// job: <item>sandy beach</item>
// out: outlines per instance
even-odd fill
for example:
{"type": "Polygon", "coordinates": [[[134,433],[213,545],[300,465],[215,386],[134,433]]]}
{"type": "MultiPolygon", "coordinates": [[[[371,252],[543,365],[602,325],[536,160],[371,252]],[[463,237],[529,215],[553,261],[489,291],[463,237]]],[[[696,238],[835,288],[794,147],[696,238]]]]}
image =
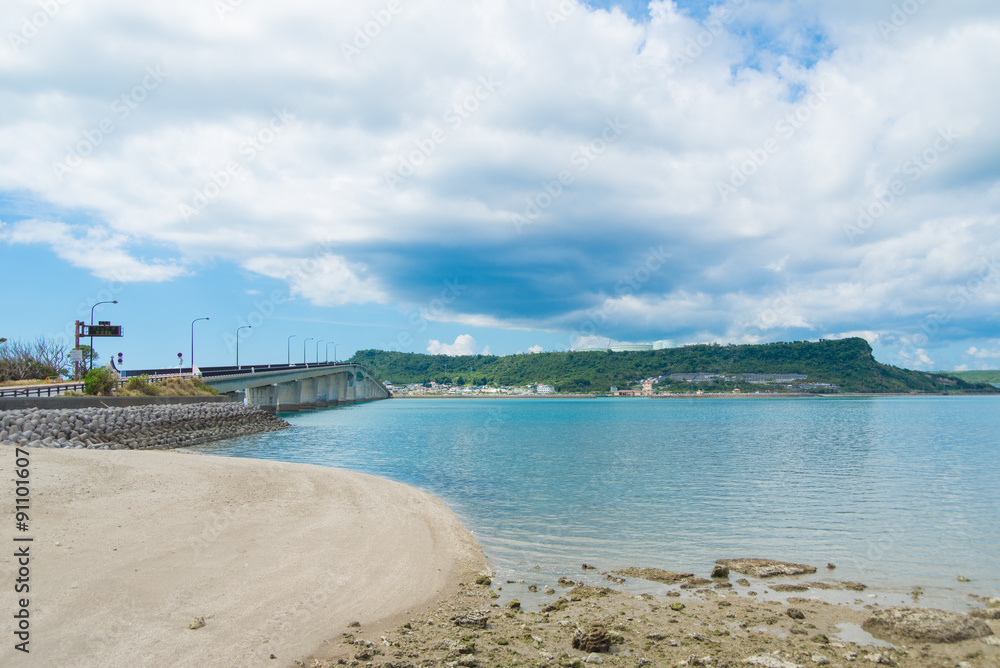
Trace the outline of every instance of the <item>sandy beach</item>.
{"type": "Polygon", "coordinates": [[[30,449],[30,530],[22,535],[14,529],[15,449],[6,445],[0,452],[7,548],[0,559],[3,583],[2,612],[6,619],[0,666],[289,666],[314,653],[355,621],[366,625],[391,623],[457,592],[459,582],[487,568],[481,550],[444,504],[417,489],[378,478],[318,466],[203,456],[177,452],[151,452],[30,449]],[[17,652],[10,619],[21,596],[30,599],[30,654],[17,652]],[[15,594],[11,585],[19,567],[11,545],[30,545],[30,594],[15,594]],[[189,629],[194,618],[205,618],[203,628],[189,629]],[[18,535],[34,538],[31,543],[11,543],[18,535]]]}

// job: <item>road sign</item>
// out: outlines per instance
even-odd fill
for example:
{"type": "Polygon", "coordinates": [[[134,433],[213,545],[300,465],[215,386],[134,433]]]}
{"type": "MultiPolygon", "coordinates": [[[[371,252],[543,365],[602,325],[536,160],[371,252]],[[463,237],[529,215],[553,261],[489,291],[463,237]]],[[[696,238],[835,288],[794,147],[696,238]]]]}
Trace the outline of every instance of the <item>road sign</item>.
{"type": "Polygon", "coordinates": [[[83,361],[83,350],[76,348],[71,350],[69,355],[69,359],[71,362],[78,363],[83,361]]]}
{"type": "Polygon", "coordinates": [[[87,337],[119,337],[123,336],[122,326],[101,324],[99,325],[83,325],[84,331],[82,336],[87,337]]]}

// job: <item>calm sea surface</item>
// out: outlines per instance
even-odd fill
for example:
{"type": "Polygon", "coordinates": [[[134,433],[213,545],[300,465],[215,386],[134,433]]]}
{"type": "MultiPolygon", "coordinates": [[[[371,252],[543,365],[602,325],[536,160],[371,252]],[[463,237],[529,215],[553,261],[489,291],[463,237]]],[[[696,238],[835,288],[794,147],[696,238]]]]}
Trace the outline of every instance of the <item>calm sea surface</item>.
{"type": "Polygon", "coordinates": [[[206,445],[198,449],[206,453],[328,465],[378,475],[420,487],[446,501],[483,545],[500,578],[550,584],[560,575],[599,582],[602,576],[581,574],[580,563],[596,564],[601,570],[634,565],[687,571],[706,576],[716,558],[754,556],[808,563],[822,567],[817,577],[861,581],[881,591],[905,597],[917,585],[927,593],[920,601],[959,609],[967,604],[966,592],[1000,597],[1000,399],[989,397],[888,397],[884,398],[595,400],[400,399],[289,416],[294,429],[206,445]],[[826,563],[834,562],[838,569],[828,575],[826,563]],[[959,574],[973,582],[958,583],[959,574]]]}

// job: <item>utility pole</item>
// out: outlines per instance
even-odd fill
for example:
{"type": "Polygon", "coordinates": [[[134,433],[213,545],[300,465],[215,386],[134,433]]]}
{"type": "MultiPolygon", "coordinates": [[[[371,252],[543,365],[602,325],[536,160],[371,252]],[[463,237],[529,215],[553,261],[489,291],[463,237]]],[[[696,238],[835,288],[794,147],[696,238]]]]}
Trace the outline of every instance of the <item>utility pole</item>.
{"type": "MultiPolygon", "coordinates": [[[[80,351],[80,334],[81,328],[84,323],[81,321],[75,321],[75,339],[74,350],[80,351]]],[[[79,383],[80,377],[80,360],[74,360],[74,381],[79,383]]]]}

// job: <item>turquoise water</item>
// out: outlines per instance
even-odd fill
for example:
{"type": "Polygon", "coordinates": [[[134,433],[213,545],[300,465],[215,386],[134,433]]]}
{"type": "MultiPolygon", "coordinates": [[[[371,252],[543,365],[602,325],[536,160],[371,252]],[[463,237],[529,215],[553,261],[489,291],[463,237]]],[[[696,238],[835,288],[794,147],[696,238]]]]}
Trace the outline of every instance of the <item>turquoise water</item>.
{"type": "Polygon", "coordinates": [[[861,581],[881,591],[904,595],[920,585],[927,601],[954,608],[966,605],[967,593],[1000,596],[1000,400],[989,397],[888,397],[884,398],[595,400],[400,399],[288,416],[295,429],[204,445],[201,452],[327,465],[378,475],[420,487],[448,502],[488,552],[499,578],[548,583],[562,574],[581,579],[581,562],[607,569],[635,565],[707,574],[716,558],[754,556],[838,567],[834,579],[861,581]],[[957,583],[959,574],[973,582],[957,583]]]}

